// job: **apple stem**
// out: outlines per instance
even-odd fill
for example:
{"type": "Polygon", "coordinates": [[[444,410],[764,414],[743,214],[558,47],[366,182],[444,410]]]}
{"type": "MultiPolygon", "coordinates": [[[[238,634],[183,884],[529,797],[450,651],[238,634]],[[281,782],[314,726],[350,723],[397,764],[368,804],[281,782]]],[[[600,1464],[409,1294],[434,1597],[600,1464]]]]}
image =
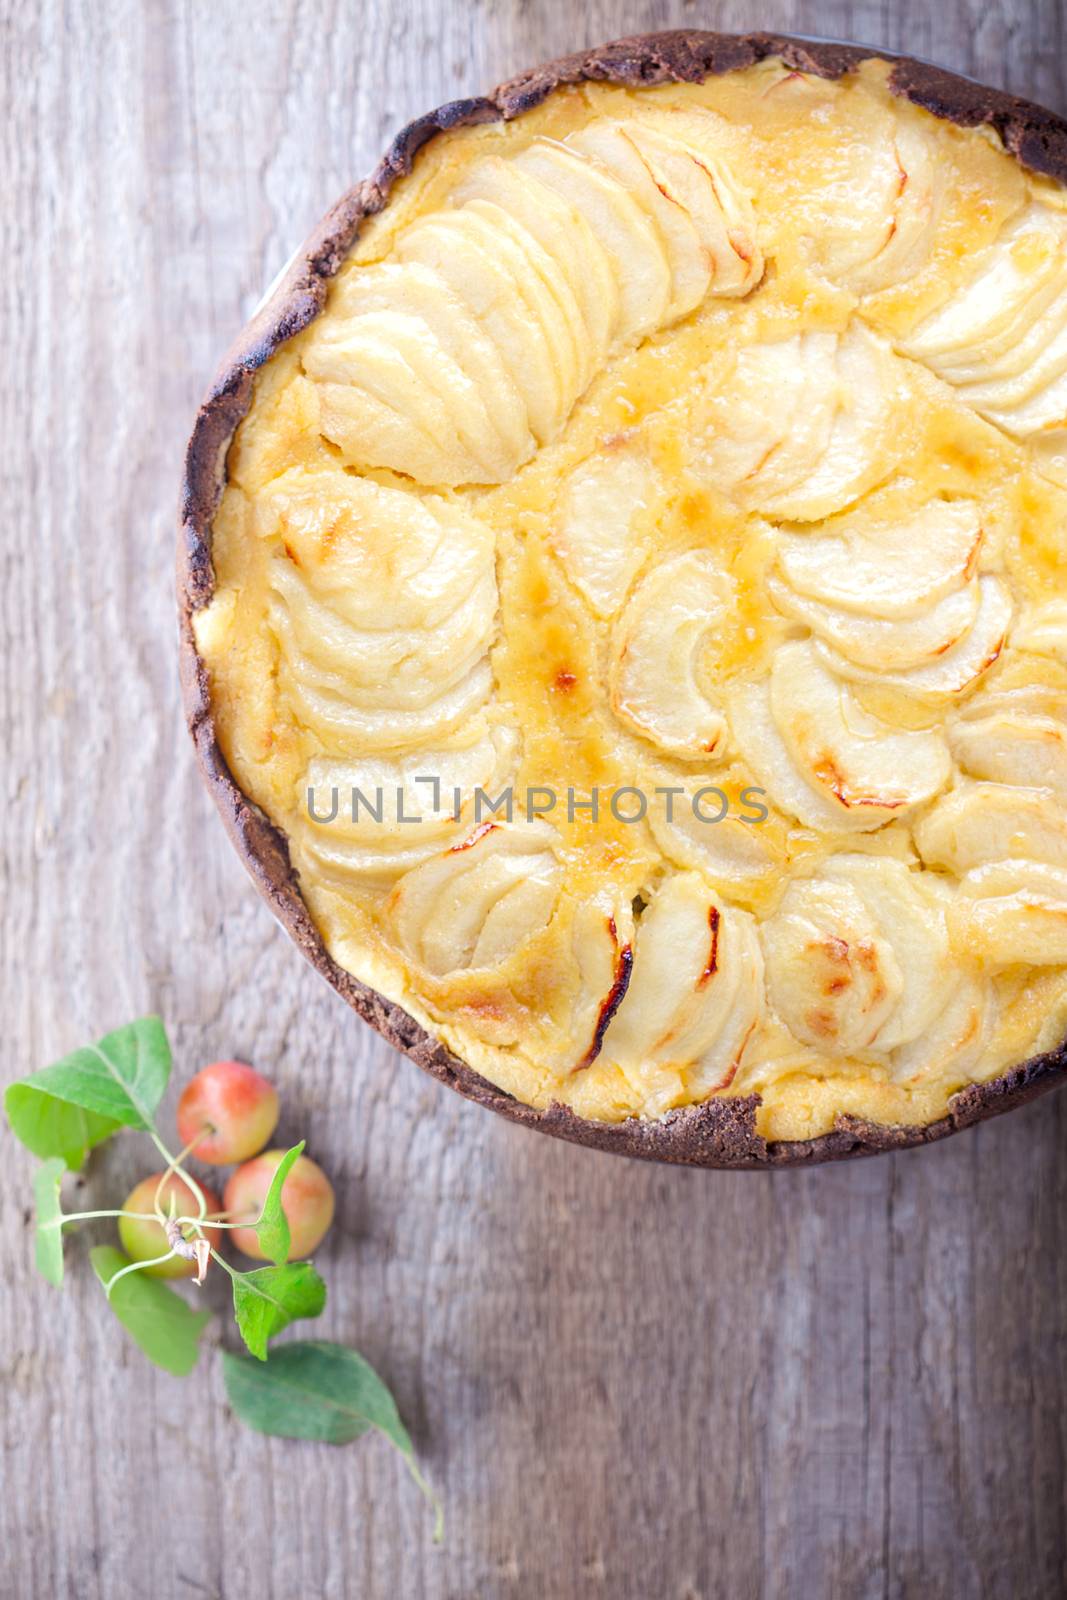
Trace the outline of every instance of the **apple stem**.
{"type": "Polygon", "coordinates": [[[110,1300],[111,1294],[116,1283],[122,1278],[135,1272],[159,1265],[171,1259],[175,1253],[172,1249],[160,1256],[146,1261],[132,1262],[122,1268],[109,1279],[105,1287],[106,1298],[110,1300]]]}
{"type": "Polygon", "coordinates": [[[149,1130],[153,1142],[168,1164],[160,1179],[155,1198],[157,1219],[164,1227],[169,1219],[163,1215],[160,1203],[163,1188],[169,1176],[174,1173],[185,1183],[192,1193],[198,1207],[198,1214],[201,1221],[205,1218],[207,1211],[206,1201],[202,1189],[181,1164],[203,1136],[202,1132],[176,1156],[172,1156],[154,1130],[149,1130]]]}

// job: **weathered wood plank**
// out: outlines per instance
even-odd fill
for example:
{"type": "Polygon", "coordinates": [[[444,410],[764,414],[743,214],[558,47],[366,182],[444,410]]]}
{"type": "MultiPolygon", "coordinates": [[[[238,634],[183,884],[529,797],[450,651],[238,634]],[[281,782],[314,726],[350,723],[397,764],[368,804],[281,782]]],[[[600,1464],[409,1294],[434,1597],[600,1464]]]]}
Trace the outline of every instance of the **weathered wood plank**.
{"type": "MultiPolygon", "coordinates": [[[[553,54],[652,26],[789,27],[906,48],[1062,108],[1067,102],[1063,12],[1056,0],[775,3],[592,0],[585,8],[464,0],[290,0],[20,5],[4,0],[2,67],[9,132],[0,149],[7,244],[4,279],[2,630],[4,1073],[15,1076],[143,1008],[165,1013],[187,1070],[218,1053],[247,1052],[285,1086],[285,1133],[303,1134],[338,1183],[341,1222],[324,1262],[332,1291],[323,1331],[358,1343],[393,1383],[449,1511],[446,1547],[431,1548],[429,1520],[383,1445],[338,1452],[251,1437],[226,1415],[215,1362],[185,1386],[150,1370],[110,1326],[83,1265],[62,1298],[29,1277],[26,1164],[10,1145],[1,1170],[0,1591],[16,1600],[169,1596],[685,1597],[1044,1597],[1065,1591],[1065,1321],[1063,1104],[1051,1100],[938,1148],[841,1169],[758,1176],[650,1170],[521,1134],[425,1081],[357,1023],[299,960],[244,880],[199,789],[178,711],[172,642],[171,529],[181,447],[195,401],[225,344],[314,219],[410,116],[553,54]]],[[[140,1173],[132,1140],[96,1161],[89,1192],[113,1194],[140,1173]]]]}

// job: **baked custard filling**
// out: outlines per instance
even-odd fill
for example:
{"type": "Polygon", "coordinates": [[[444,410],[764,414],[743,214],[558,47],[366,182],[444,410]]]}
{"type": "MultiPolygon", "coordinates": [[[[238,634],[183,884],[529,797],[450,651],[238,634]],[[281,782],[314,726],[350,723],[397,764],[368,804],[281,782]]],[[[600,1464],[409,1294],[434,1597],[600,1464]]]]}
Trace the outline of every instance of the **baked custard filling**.
{"type": "Polygon", "coordinates": [[[920,1126],[944,1116],[951,1096],[1059,1043],[1067,1032],[1067,231],[1066,191],[1023,170],[988,129],[961,129],[893,96],[877,60],[833,82],[770,61],[690,86],[561,88],[517,120],[457,129],[433,139],[352,248],[317,319],[267,361],[231,447],[213,534],[216,593],[194,620],[223,752],[238,785],[285,833],[303,897],[333,959],[411,1015],[484,1077],[533,1107],[561,1102],[588,1119],[654,1118],[713,1096],[759,1095],[756,1130],[768,1140],[811,1139],[843,1116],[920,1126]]]}

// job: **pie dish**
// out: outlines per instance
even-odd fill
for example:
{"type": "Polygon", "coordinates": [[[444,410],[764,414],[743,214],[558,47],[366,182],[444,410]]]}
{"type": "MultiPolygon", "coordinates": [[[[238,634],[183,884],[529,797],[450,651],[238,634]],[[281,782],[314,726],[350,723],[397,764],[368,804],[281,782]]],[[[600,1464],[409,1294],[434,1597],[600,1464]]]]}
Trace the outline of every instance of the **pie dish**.
{"type": "Polygon", "coordinates": [[[362,1016],[436,1077],[516,1120],[593,1146],[669,1161],[726,1167],[820,1160],[927,1142],[1050,1087],[1067,1063],[1067,125],[1045,111],[917,62],[777,36],[675,33],[626,40],[532,71],[484,98],[447,106],[405,129],[377,172],[336,206],[235,347],[199,413],[187,456],[179,558],[184,693],[198,756],[241,856],[294,940],[362,1016]]]}

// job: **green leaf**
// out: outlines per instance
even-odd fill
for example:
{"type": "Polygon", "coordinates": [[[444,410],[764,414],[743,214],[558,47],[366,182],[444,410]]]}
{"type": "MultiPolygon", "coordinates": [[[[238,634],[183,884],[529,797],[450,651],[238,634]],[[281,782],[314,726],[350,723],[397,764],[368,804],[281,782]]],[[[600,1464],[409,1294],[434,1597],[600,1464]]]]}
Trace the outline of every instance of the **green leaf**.
{"type": "Polygon", "coordinates": [[[403,1457],[411,1475],[436,1512],[435,1539],[441,1539],[443,1517],[439,1501],[418,1468],[411,1439],[400,1418],[392,1394],[373,1369],[355,1350],[325,1341],[295,1341],[273,1350],[264,1364],[240,1355],[223,1352],[224,1378],[228,1397],[237,1416],[253,1429],[272,1436],[316,1440],[339,1445],[353,1441],[373,1427],[386,1436],[403,1457]]]}
{"type": "Polygon", "coordinates": [[[13,1132],[32,1153],[42,1159],[60,1157],[69,1169],[76,1170],[81,1167],[89,1150],[116,1131],[120,1123],[87,1111],[81,1107],[63,1102],[30,1081],[20,1081],[9,1086],[4,1096],[4,1106],[13,1132]]]}
{"type": "Polygon", "coordinates": [[[37,1222],[35,1234],[35,1261],[37,1269],[48,1282],[57,1288],[62,1286],[64,1273],[62,1234],[62,1210],[60,1202],[60,1183],[67,1164],[61,1157],[53,1157],[42,1164],[34,1174],[33,1183],[37,1222]]]}
{"type": "Polygon", "coordinates": [[[111,1032],[95,1044],[79,1049],[51,1066],[8,1088],[4,1103],[14,1132],[37,1154],[62,1155],[68,1165],[80,1165],[87,1149],[121,1126],[152,1129],[154,1112],[166,1088],[172,1060],[165,1030],[159,1017],[146,1017],[111,1032]],[[56,1106],[79,1108],[90,1117],[79,1120],[57,1113],[56,1106]]]}
{"type": "MultiPolygon", "coordinates": [[[[183,1298],[158,1280],[138,1271],[125,1277],[111,1291],[108,1302],[118,1319],[145,1355],[158,1366],[177,1376],[184,1376],[191,1372],[197,1361],[200,1337],[212,1314],[192,1310],[183,1298]]],[[[129,1258],[116,1248],[101,1245],[90,1252],[93,1268],[106,1289],[118,1271],[130,1264],[129,1258]]]]}
{"type": "Polygon", "coordinates": [[[267,1360],[267,1344],[272,1337],[298,1318],[317,1317],[325,1309],[326,1285],[309,1262],[263,1268],[233,1275],[233,1296],[236,1321],[247,1348],[261,1361],[267,1360]]]}
{"type": "Polygon", "coordinates": [[[290,1230],[281,1202],[282,1190],[288,1173],[305,1148],[306,1141],[301,1141],[298,1145],[287,1151],[276,1168],[262,1208],[261,1216],[255,1228],[259,1243],[266,1257],[277,1265],[283,1265],[288,1259],[290,1244],[290,1230]]]}

